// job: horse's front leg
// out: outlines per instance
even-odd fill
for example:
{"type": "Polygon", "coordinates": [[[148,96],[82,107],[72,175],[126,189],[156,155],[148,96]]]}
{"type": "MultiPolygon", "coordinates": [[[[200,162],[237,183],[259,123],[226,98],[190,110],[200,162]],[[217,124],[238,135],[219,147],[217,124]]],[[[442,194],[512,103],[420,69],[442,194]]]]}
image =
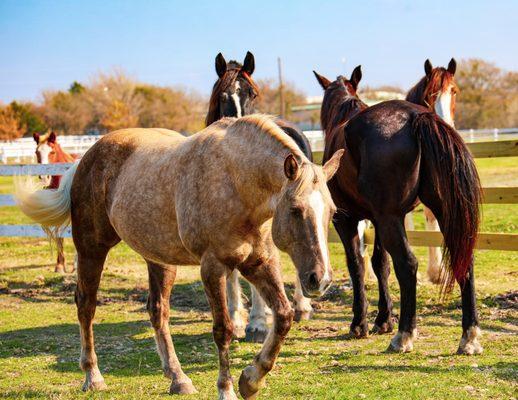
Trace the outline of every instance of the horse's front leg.
{"type": "Polygon", "coordinates": [[[252,304],[250,312],[250,321],[246,328],[246,336],[245,340],[248,342],[263,343],[266,338],[269,331],[267,323],[267,315],[269,311],[271,312],[254,285],[251,285],[251,296],[252,304]]]}
{"type": "Polygon", "coordinates": [[[227,277],[230,272],[229,268],[223,264],[213,255],[209,253],[203,256],[201,262],[201,275],[208,301],[211,308],[213,319],[213,337],[218,349],[219,363],[219,375],[217,383],[218,391],[220,400],[237,400],[230,371],[229,350],[233,335],[233,325],[229,313],[227,305],[226,285],[227,277]]]}
{"type": "MultiPolygon", "coordinates": [[[[431,282],[435,284],[439,284],[441,280],[441,272],[442,256],[442,252],[440,247],[428,247],[429,256],[428,261],[427,274],[431,282]]],[[[426,229],[430,231],[440,231],[439,224],[436,218],[430,209],[424,206],[424,210],[426,225],[426,229]]]]}
{"type": "Polygon", "coordinates": [[[235,269],[228,278],[226,282],[229,313],[234,327],[234,336],[237,338],[241,338],[245,337],[245,328],[246,324],[245,317],[245,309],[243,303],[241,286],[239,280],[239,271],[235,269]]]}
{"type": "Polygon", "coordinates": [[[266,374],[272,369],[279,353],[282,344],[291,327],[294,314],[284,290],[284,287],[280,273],[280,265],[278,256],[275,252],[268,262],[255,267],[243,267],[241,270],[242,275],[252,283],[256,288],[261,296],[266,302],[273,312],[273,325],[261,350],[255,358],[252,364],[245,368],[242,373],[239,382],[239,390],[244,399],[252,399],[256,398],[257,393],[264,384],[266,374]]]}
{"type": "Polygon", "coordinates": [[[55,272],[62,273],[66,272],[66,267],[64,253],[64,239],[60,237],[58,237],[57,239],[56,237],[57,253],[57,259],[55,268],[55,272]]]}
{"type": "Polygon", "coordinates": [[[361,253],[360,242],[358,231],[358,220],[353,219],[341,213],[338,213],[334,215],[333,223],[345,249],[347,264],[353,288],[353,320],[350,326],[350,334],[356,338],[360,338],[368,336],[368,331],[367,312],[368,306],[364,281],[365,271],[364,260],[361,253]]]}
{"type": "Polygon", "coordinates": [[[294,296],[294,306],[295,314],[294,319],[295,321],[308,320],[310,319],[313,313],[313,309],[311,303],[311,299],[304,296],[301,285],[300,280],[297,274],[296,278],[294,296]]]}

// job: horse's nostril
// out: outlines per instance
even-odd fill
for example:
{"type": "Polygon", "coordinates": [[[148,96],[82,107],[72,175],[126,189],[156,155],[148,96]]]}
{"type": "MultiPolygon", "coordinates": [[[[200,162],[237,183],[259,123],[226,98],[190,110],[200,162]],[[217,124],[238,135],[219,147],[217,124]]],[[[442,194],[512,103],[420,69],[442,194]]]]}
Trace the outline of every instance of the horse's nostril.
{"type": "Polygon", "coordinates": [[[308,288],[314,289],[319,287],[319,281],[316,273],[314,272],[308,276],[308,288]]]}

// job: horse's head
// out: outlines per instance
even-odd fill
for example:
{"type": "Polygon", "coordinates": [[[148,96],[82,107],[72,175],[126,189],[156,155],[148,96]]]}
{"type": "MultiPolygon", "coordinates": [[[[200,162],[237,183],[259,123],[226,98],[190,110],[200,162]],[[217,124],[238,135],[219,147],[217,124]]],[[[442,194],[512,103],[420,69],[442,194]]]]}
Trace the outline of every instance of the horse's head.
{"type": "Polygon", "coordinates": [[[321,111],[321,120],[322,128],[326,130],[348,120],[358,112],[364,105],[358,97],[357,92],[358,85],[362,77],[361,66],[357,66],[352,73],[350,79],[339,75],[336,80],[332,82],[328,79],[314,71],[314,75],[321,86],[324,90],[324,96],[321,111]]]}
{"type": "Polygon", "coordinates": [[[56,134],[53,132],[42,135],[35,133],[32,135],[37,145],[35,153],[37,158],[37,162],[41,164],[47,164],[55,162],[54,160],[56,152],[55,150],[56,140],[56,134]]]}
{"type": "Polygon", "coordinates": [[[434,68],[428,59],[424,63],[425,76],[408,92],[407,100],[424,106],[434,111],[446,122],[454,127],[454,120],[456,97],[458,89],[454,79],[454,75],[456,71],[456,61],[452,58],[449,63],[447,68],[439,67],[434,68]]]}
{"type": "Polygon", "coordinates": [[[218,54],[215,61],[215,66],[218,77],[212,92],[209,105],[209,111],[206,118],[206,124],[208,125],[224,117],[239,117],[253,113],[253,103],[259,92],[257,86],[251,77],[255,68],[255,61],[252,53],[248,52],[242,65],[235,61],[231,61],[227,62],[221,53],[218,54]]]}
{"type": "Polygon", "coordinates": [[[327,244],[327,234],[330,221],[336,209],[327,186],[327,182],[335,173],[339,165],[343,150],[339,150],[322,168],[306,160],[303,162],[291,153],[284,161],[284,172],[288,180],[284,187],[275,209],[272,228],[273,240],[277,247],[288,253],[296,266],[302,287],[305,296],[313,297],[322,295],[330,285],[332,277],[332,272],[327,244]]]}

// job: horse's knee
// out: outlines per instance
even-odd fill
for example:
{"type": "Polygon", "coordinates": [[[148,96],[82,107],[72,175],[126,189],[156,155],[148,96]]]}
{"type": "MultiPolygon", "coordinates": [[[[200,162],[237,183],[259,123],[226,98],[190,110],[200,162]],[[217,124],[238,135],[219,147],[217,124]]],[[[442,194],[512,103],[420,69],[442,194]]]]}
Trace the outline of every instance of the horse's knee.
{"type": "Polygon", "coordinates": [[[227,324],[219,324],[213,326],[213,332],[214,340],[218,346],[228,346],[232,340],[233,336],[233,327],[231,323],[227,324]]]}
{"type": "Polygon", "coordinates": [[[290,329],[294,318],[294,313],[293,309],[289,306],[285,306],[276,311],[275,318],[275,329],[277,334],[283,337],[286,336],[290,329]]]}
{"type": "Polygon", "coordinates": [[[161,328],[164,319],[163,316],[166,311],[164,305],[160,302],[153,299],[149,296],[147,303],[147,310],[150,317],[150,321],[153,328],[157,330],[161,328]]]}

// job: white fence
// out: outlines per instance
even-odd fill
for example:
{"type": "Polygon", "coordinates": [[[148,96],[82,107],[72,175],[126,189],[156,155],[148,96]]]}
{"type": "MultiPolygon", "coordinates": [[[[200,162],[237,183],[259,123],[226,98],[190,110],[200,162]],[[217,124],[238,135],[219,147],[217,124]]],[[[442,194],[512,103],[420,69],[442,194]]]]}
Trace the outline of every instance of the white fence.
{"type": "MultiPolygon", "coordinates": [[[[22,138],[11,141],[0,141],[0,163],[5,164],[9,162],[14,162],[18,163],[24,160],[31,159],[35,159],[35,151],[36,145],[33,138],[22,138]]],[[[94,143],[103,136],[97,135],[72,135],[70,136],[59,136],[58,142],[64,151],[73,154],[83,155],[94,143]]]]}
{"type": "MultiPolygon", "coordinates": [[[[18,163],[32,159],[35,161],[35,141],[31,138],[24,138],[11,141],[0,141],[0,162],[5,164],[9,162],[18,163]]],[[[466,142],[497,140],[510,139],[518,135],[518,128],[511,128],[497,129],[460,130],[459,132],[466,142]]],[[[101,135],[73,135],[69,136],[59,136],[58,141],[61,146],[66,152],[79,155],[83,155],[92,145],[102,137],[101,135]]],[[[323,151],[323,135],[321,130],[308,130],[303,132],[309,140],[313,151],[323,151]]]]}
{"type": "MultiPolygon", "coordinates": [[[[518,128],[506,128],[500,129],[496,128],[494,129],[480,129],[476,130],[472,129],[466,130],[460,130],[458,131],[465,141],[469,143],[477,141],[487,141],[492,140],[496,141],[503,140],[512,139],[518,136],[518,128]]],[[[314,152],[319,152],[324,150],[323,132],[320,130],[308,130],[303,132],[310,142],[313,153],[314,152]]]]}

